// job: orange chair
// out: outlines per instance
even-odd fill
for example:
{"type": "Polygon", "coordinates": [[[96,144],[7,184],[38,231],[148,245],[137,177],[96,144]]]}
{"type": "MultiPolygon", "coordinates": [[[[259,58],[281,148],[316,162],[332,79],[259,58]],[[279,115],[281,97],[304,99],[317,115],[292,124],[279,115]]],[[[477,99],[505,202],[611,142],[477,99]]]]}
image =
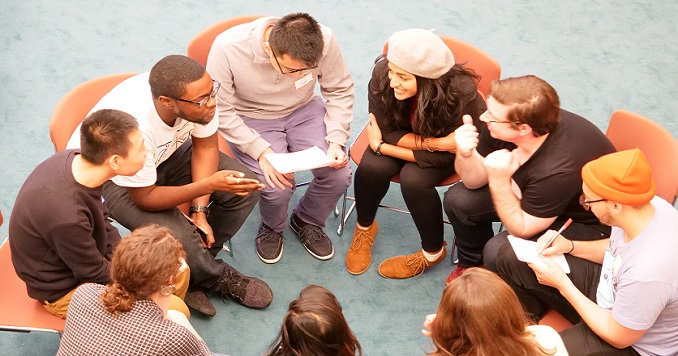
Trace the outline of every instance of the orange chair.
{"type": "Polygon", "coordinates": [[[137,74],[133,73],[119,73],[100,77],[92,79],[80,84],[68,92],[57,105],[52,114],[49,126],[50,138],[54,145],[55,153],[65,149],[68,142],[71,136],[79,124],[84,120],[86,116],[101,98],[121,82],[137,74]]]}
{"type": "MultiPolygon", "coordinates": [[[[492,81],[500,78],[501,72],[501,68],[498,62],[488,54],[473,45],[458,39],[446,36],[440,36],[454,54],[455,62],[464,64],[468,68],[474,70],[481,78],[478,84],[479,94],[484,98],[485,94],[489,92],[492,81]]],[[[351,146],[349,150],[349,155],[354,162],[359,165],[363,154],[369,143],[365,129],[367,123],[360,132],[351,146]]],[[[337,230],[337,235],[342,235],[347,220],[355,207],[355,201],[351,205],[347,210],[346,206],[347,200],[354,200],[356,199],[345,193],[344,197],[340,224],[337,230]]],[[[443,186],[450,185],[461,180],[456,173],[449,177],[438,185],[443,186]]],[[[407,210],[381,204],[378,206],[390,210],[410,214],[407,210]]],[[[399,175],[395,175],[391,180],[392,182],[399,183],[399,175]]],[[[386,54],[388,50],[388,41],[384,44],[383,53],[386,54]]],[[[449,224],[449,221],[445,220],[443,222],[449,224]]]]}
{"type": "Polygon", "coordinates": [[[228,29],[235,26],[253,21],[267,15],[243,15],[239,16],[236,16],[212,25],[202,31],[190,40],[187,49],[187,56],[206,66],[209,53],[212,45],[216,37],[223,32],[228,29]]]}
{"type": "Polygon", "coordinates": [[[29,297],[27,293],[26,285],[17,275],[11,260],[11,255],[9,239],[7,239],[0,248],[0,290],[0,330],[15,331],[43,331],[63,333],[65,325],[65,320],[57,317],[48,312],[38,301],[29,297]]]}
{"type": "Polygon", "coordinates": [[[659,124],[641,115],[625,110],[616,110],[611,116],[607,130],[606,135],[618,151],[635,148],[639,148],[645,155],[649,161],[657,188],[656,195],[674,204],[678,193],[678,143],[671,133],[659,124]]]}

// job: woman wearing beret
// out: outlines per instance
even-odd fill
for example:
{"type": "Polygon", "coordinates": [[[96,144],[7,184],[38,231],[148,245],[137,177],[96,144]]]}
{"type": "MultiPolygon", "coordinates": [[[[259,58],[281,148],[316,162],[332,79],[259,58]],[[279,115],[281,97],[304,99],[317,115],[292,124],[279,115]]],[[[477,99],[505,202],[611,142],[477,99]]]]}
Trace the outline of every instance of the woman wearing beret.
{"type": "Polygon", "coordinates": [[[462,124],[462,116],[470,114],[477,126],[481,124],[478,118],[485,110],[484,99],[477,93],[477,76],[461,64],[455,64],[453,54],[440,37],[428,31],[416,28],[397,32],[389,38],[388,53],[377,58],[368,89],[370,119],[367,129],[369,145],[355,174],[355,186],[357,221],[352,243],[346,257],[346,267],[350,274],[363,274],[371,264],[371,249],[378,232],[378,225],[375,218],[379,203],[388,191],[391,178],[399,173],[402,193],[421,238],[422,249],[412,254],[389,258],[380,264],[378,273],[387,278],[407,278],[420,275],[428,268],[444,260],[446,253],[443,231],[442,205],[435,186],[454,173],[454,130],[462,124]]]}

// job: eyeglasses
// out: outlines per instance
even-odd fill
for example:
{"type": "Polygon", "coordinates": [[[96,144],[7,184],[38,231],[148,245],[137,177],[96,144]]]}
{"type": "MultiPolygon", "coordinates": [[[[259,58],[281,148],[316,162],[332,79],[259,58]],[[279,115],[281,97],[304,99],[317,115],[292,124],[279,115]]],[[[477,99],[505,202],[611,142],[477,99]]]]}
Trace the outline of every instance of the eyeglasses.
{"type": "Polygon", "coordinates": [[[186,99],[178,98],[173,98],[173,99],[184,102],[191,103],[198,105],[199,109],[205,107],[211,98],[213,98],[217,95],[219,88],[220,90],[221,83],[218,82],[214,80],[212,80],[213,84],[213,88],[211,93],[210,94],[199,101],[195,101],[186,99]]]}
{"type": "Polygon", "coordinates": [[[280,64],[274,51],[272,46],[270,46],[271,52],[276,63],[281,72],[281,74],[285,75],[288,74],[292,74],[307,70],[311,70],[316,68],[319,66],[315,65],[310,67],[298,69],[291,69],[288,71],[283,70],[283,68],[280,64]]]}
{"type": "Polygon", "coordinates": [[[486,119],[481,120],[487,123],[506,124],[513,124],[513,122],[506,120],[499,120],[488,110],[487,109],[485,113],[491,117],[492,118],[488,120],[486,119]]]}
{"type": "Polygon", "coordinates": [[[590,205],[593,203],[605,201],[607,201],[607,199],[601,199],[589,201],[586,198],[584,194],[581,194],[579,198],[579,203],[586,211],[590,210],[590,205]]]}

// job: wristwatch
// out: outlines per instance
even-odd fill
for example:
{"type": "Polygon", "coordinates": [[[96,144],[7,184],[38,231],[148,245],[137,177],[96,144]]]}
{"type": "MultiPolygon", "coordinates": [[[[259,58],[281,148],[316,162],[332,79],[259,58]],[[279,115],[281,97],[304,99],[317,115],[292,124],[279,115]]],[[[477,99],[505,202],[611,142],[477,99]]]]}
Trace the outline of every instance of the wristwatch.
{"type": "Polygon", "coordinates": [[[189,214],[191,214],[201,212],[205,213],[205,216],[208,217],[210,213],[210,210],[208,206],[190,206],[189,210],[189,214]]]}

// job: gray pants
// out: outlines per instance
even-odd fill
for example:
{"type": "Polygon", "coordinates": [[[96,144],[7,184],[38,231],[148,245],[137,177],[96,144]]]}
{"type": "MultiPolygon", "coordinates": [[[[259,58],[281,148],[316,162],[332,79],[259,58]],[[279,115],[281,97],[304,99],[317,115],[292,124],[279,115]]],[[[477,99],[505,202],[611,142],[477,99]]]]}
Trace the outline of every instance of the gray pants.
{"type": "MultiPolygon", "coordinates": [[[[328,144],[325,140],[326,128],[324,121],[326,109],[321,99],[317,96],[314,100],[285,117],[269,120],[256,119],[241,116],[245,124],[259,133],[263,139],[270,143],[272,150],[278,153],[295,152],[317,146],[325,153],[328,148],[328,144]]],[[[351,166],[349,164],[339,169],[328,167],[313,169],[312,173],[314,177],[303,196],[293,211],[302,221],[322,227],[326,226],[326,220],[335,208],[338,200],[346,190],[351,182],[351,166]]],[[[287,188],[283,190],[277,187],[269,187],[262,174],[257,160],[239,150],[233,145],[229,145],[236,159],[257,174],[259,180],[267,185],[261,193],[261,199],[259,206],[262,222],[275,231],[282,232],[288,223],[288,206],[294,192],[295,188],[287,188]]]]}
{"type": "MultiPolygon", "coordinates": [[[[215,288],[223,271],[225,262],[214,259],[224,243],[232,238],[242,225],[258,201],[259,195],[258,191],[243,197],[234,194],[218,191],[211,194],[210,199],[212,203],[210,207],[211,213],[207,220],[214,232],[215,243],[212,248],[206,249],[202,244],[200,235],[176,207],[160,211],[144,211],[136,206],[125,188],[108,181],[104,185],[103,193],[105,198],[105,204],[113,218],[129,230],[148,224],[156,224],[167,227],[182,244],[187,256],[187,262],[191,270],[191,284],[211,289],[215,288]]],[[[157,186],[181,186],[192,182],[191,171],[192,141],[188,141],[157,168],[157,186]]],[[[220,153],[219,170],[233,170],[243,172],[246,178],[256,178],[255,174],[226,155],[220,153]]]]}

